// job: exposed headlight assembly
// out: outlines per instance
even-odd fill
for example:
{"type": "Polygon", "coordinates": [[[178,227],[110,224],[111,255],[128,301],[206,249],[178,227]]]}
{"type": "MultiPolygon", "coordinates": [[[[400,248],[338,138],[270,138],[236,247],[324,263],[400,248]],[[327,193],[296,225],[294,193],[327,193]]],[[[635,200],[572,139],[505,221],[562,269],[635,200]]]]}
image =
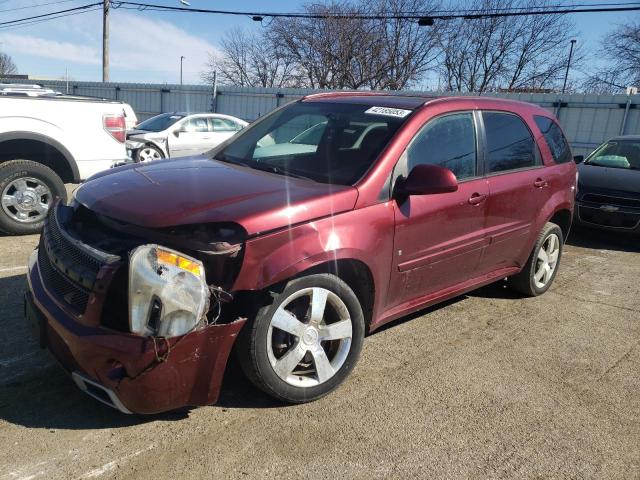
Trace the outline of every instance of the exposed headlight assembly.
{"type": "Polygon", "coordinates": [[[207,286],[202,262],[170,249],[156,245],[143,245],[133,251],[130,258],[129,285],[129,320],[131,332],[139,335],[169,337],[184,335],[197,327],[208,310],[210,292],[207,286]]]}

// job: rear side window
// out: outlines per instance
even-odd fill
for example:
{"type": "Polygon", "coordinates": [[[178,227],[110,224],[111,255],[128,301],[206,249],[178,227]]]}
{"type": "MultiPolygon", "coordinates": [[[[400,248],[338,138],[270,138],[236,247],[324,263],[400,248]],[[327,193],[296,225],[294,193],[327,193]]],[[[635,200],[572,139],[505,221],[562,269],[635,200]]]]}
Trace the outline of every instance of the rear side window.
{"type": "Polygon", "coordinates": [[[535,142],[528,128],[522,120],[514,114],[498,112],[483,112],[483,117],[486,135],[487,151],[486,165],[487,173],[493,173],[530,167],[540,164],[540,159],[536,152],[535,142]]]}
{"type": "Polygon", "coordinates": [[[476,143],[474,123],[472,113],[461,113],[439,117],[429,122],[417,135],[407,151],[408,172],[418,164],[434,164],[450,169],[459,180],[476,176],[476,143]]]}
{"type": "Polygon", "coordinates": [[[183,131],[193,133],[204,133],[209,132],[209,126],[206,118],[200,117],[190,118],[183,126],[183,131]]]}
{"type": "Polygon", "coordinates": [[[219,132],[230,132],[239,130],[238,125],[234,122],[230,120],[221,118],[209,118],[210,126],[210,131],[219,132]]]}
{"type": "Polygon", "coordinates": [[[566,163],[572,161],[572,157],[569,145],[559,126],[552,119],[541,116],[533,116],[536,124],[542,133],[551,151],[553,158],[556,163],[566,163]]]}

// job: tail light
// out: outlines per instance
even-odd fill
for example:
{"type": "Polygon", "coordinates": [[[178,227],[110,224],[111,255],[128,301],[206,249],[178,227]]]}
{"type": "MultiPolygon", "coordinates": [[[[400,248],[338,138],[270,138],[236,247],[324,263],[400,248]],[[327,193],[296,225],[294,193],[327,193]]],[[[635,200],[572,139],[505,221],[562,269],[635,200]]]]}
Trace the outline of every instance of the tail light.
{"type": "Polygon", "coordinates": [[[121,143],[124,143],[126,139],[126,131],[125,118],[123,114],[117,115],[113,115],[109,114],[103,116],[103,128],[116,140],[121,143]]]}

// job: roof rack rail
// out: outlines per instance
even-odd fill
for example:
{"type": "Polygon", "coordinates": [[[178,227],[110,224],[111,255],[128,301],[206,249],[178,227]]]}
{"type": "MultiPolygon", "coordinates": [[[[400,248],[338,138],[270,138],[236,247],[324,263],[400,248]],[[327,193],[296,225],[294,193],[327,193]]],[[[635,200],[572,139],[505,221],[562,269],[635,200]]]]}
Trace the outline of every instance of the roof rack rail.
{"type": "Polygon", "coordinates": [[[55,96],[62,95],[61,93],[49,88],[45,88],[40,85],[30,84],[22,84],[0,83],[0,95],[21,96],[37,97],[40,96],[55,96]]]}

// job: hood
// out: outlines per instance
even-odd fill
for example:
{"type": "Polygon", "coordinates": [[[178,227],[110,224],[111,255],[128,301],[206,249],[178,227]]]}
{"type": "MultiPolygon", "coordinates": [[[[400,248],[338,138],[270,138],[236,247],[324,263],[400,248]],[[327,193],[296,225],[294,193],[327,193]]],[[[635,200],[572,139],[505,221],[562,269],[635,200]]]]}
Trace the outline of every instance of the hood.
{"type": "Polygon", "coordinates": [[[152,140],[161,141],[166,138],[166,132],[160,131],[162,132],[153,132],[137,130],[129,130],[126,134],[126,139],[134,141],[139,140],[137,141],[152,140]]]}
{"type": "Polygon", "coordinates": [[[252,235],[350,210],[354,207],[358,193],[356,187],[331,185],[269,173],[215,161],[202,156],[152,162],[145,164],[134,164],[109,170],[94,176],[76,191],[75,198],[79,203],[96,212],[120,221],[148,228],[157,228],[200,223],[223,222],[234,222],[243,226],[248,234],[252,235]]]}
{"type": "Polygon", "coordinates": [[[586,192],[586,191],[615,194],[626,194],[632,196],[640,196],[640,170],[604,167],[591,165],[583,163],[578,165],[579,179],[579,186],[578,190],[579,194],[586,192]]]}

